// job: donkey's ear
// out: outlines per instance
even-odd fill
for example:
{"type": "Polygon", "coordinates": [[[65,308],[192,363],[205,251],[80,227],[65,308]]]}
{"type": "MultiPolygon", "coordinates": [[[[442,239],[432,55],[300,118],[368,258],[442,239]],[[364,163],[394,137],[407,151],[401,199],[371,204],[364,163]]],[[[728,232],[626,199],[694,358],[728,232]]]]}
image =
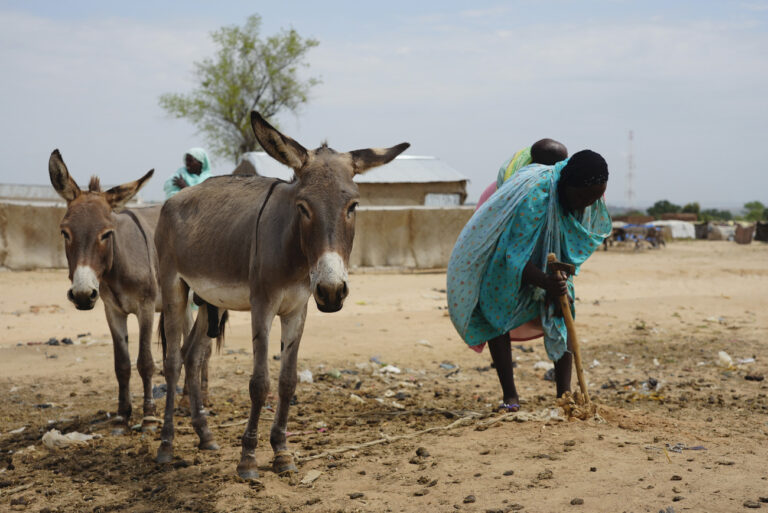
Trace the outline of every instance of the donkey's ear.
{"type": "Polygon", "coordinates": [[[289,137],[285,136],[273,127],[256,111],[251,111],[251,123],[256,138],[264,150],[271,156],[283,164],[292,168],[297,172],[305,165],[309,157],[307,150],[297,142],[289,137]]]}
{"type": "Polygon", "coordinates": [[[402,143],[390,148],[381,148],[354,150],[349,153],[352,159],[353,170],[354,174],[361,174],[371,168],[385,164],[389,162],[409,147],[411,143],[402,143]]]}
{"type": "Polygon", "coordinates": [[[141,178],[136,181],[113,187],[104,193],[106,200],[113,210],[117,210],[123,207],[140,189],[144,184],[154,173],[154,169],[152,169],[141,178]]]}
{"type": "Polygon", "coordinates": [[[79,187],[69,173],[58,149],[54,149],[49,159],[49,176],[52,185],[59,195],[69,203],[79,196],[81,191],[79,187]]]}

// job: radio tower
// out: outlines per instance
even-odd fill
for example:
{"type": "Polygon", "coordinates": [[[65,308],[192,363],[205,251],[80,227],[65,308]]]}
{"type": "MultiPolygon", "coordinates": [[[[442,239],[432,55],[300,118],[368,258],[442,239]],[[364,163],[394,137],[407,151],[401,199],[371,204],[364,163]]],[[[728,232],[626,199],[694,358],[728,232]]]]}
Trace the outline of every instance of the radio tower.
{"type": "Polygon", "coordinates": [[[631,129],[628,134],[628,156],[626,182],[626,193],[627,207],[629,211],[634,210],[634,200],[633,179],[635,167],[633,144],[633,132],[631,129]]]}

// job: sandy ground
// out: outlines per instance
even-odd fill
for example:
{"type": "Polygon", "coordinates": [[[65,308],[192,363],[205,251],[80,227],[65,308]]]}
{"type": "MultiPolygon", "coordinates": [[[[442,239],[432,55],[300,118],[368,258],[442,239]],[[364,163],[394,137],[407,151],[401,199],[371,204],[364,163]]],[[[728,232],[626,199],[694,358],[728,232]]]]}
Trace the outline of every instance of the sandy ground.
{"type": "MultiPolygon", "coordinates": [[[[213,511],[464,511],[589,512],[742,511],[746,501],[768,500],[768,382],[745,379],[768,373],[768,245],[697,241],[674,243],[659,251],[598,251],[577,279],[577,321],[590,388],[604,421],[564,421],[554,406],[554,386],[534,364],[547,360],[540,339],[514,349],[523,413],[505,417],[493,411],[501,392],[488,355],[466,350],[445,313],[444,274],[352,274],[350,296],[342,312],[322,315],[312,304],[300,353],[299,370],[311,369],[316,382],[299,384],[289,423],[290,447],[303,460],[296,479],[279,478],[270,469],[269,420],[260,425],[261,480],[249,483],[236,477],[240,438],[249,406],[247,383],[251,369],[249,315],[234,312],[224,351],[211,359],[211,425],[223,449],[215,453],[198,451],[188,418],[179,412],[175,463],[161,466],[152,461],[159,442],[155,433],[112,436],[106,416],[117,408],[117,384],[112,368],[111,344],[101,306],[90,312],[78,312],[64,299],[68,284],[65,271],[0,274],[0,511],[96,512],[213,511]],[[80,446],[50,451],[40,437],[51,428],[102,435],[80,446]],[[408,437],[332,455],[322,453],[400,434],[408,437]],[[33,345],[51,337],[75,339],[72,346],[33,345]],[[401,374],[381,374],[371,357],[400,368],[401,374]],[[736,363],[730,369],[717,364],[719,350],[727,351],[736,363]],[[300,484],[314,469],[322,473],[312,484],[300,484]],[[422,429],[452,427],[419,434],[422,429]]],[[[140,379],[133,373],[134,421],[140,417],[140,379]]],[[[129,320],[132,356],[136,356],[137,325],[129,320]]],[[[279,353],[279,329],[274,327],[270,354],[279,353]]],[[[274,391],[279,361],[269,360],[274,391]]],[[[271,418],[274,396],[261,418],[271,418]]]]}

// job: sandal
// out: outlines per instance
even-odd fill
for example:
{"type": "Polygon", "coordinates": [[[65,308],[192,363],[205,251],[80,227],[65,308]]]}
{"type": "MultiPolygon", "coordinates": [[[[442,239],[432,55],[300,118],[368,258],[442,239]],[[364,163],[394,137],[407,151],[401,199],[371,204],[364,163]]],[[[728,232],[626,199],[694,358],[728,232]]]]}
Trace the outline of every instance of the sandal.
{"type": "Polygon", "coordinates": [[[518,412],[520,409],[520,404],[514,403],[501,403],[498,408],[498,410],[502,410],[508,412],[518,412]]]}

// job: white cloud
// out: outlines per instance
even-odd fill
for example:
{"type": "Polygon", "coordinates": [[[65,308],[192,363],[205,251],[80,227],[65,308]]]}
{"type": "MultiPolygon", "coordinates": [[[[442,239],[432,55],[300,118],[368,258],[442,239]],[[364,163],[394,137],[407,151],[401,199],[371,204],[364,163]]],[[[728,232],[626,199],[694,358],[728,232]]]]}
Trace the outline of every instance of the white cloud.
{"type": "MultiPolygon", "coordinates": [[[[510,153],[544,135],[564,140],[572,150],[588,146],[604,153],[612,170],[608,196],[623,201],[627,130],[636,129],[637,200],[650,203],[666,194],[671,201],[749,199],[768,182],[752,163],[763,160],[760,151],[766,138],[768,34],[755,22],[673,20],[664,17],[630,21],[529,24],[511,18],[501,11],[450,13],[420,16],[353,40],[338,32],[323,33],[321,25],[310,31],[321,43],[310,55],[310,75],[323,77],[299,119],[286,117],[280,125],[309,146],[326,138],[340,150],[410,140],[412,154],[436,154],[471,177],[475,197],[510,153]],[[730,180],[721,180],[726,169],[730,180]]],[[[13,122],[0,127],[0,140],[7,158],[0,181],[45,182],[47,155],[59,146],[75,174],[103,173],[105,184],[134,178],[151,166],[157,168],[156,178],[148,185],[149,197],[159,197],[162,179],[179,166],[181,153],[189,146],[203,144],[186,122],[167,119],[156,104],[160,93],[190,89],[192,62],[212,53],[208,24],[163,25],[116,19],[57,21],[6,11],[0,17],[0,65],[9,79],[0,82],[0,105],[13,122]]],[[[213,162],[221,172],[229,171],[229,162],[213,162]]]]}
{"type": "Polygon", "coordinates": [[[0,18],[0,63],[8,80],[3,80],[1,103],[13,122],[0,127],[0,139],[10,155],[11,165],[4,167],[0,181],[36,183],[47,180],[46,165],[48,155],[53,148],[60,148],[74,175],[83,183],[91,173],[101,174],[103,183],[116,183],[134,179],[149,168],[157,168],[158,172],[144,194],[153,197],[160,197],[162,177],[180,166],[183,152],[197,141],[183,123],[165,118],[157,105],[158,96],[165,92],[187,90],[191,85],[192,61],[211,51],[206,27],[187,27],[170,29],[116,18],[76,21],[57,21],[14,12],[4,12],[0,18]]]}
{"type": "MultiPolygon", "coordinates": [[[[316,92],[302,126],[312,142],[327,119],[370,119],[366,129],[372,135],[385,132],[379,122],[395,132],[399,122],[416,139],[411,152],[439,154],[473,179],[472,192],[476,196],[509,153],[541,136],[561,136],[574,149],[589,146],[605,152],[613,171],[609,192],[618,204],[624,201],[627,130],[634,128],[640,142],[635,146],[638,169],[635,185],[638,201],[651,203],[662,193],[677,201],[737,201],[751,193],[755,179],[768,184],[763,175],[747,169],[749,162],[760,155],[703,155],[713,145],[725,148],[768,136],[763,120],[768,113],[768,100],[762,92],[768,87],[768,68],[764,66],[768,37],[752,23],[713,22],[593,24],[543,26],[475,31],[458,26],[445,38],[446,19],[435,19],[436,31],[423,21],[419,33],[391,34],[354,46],[325,41],[313,56],[313,70],[322,70],[324,83],[316,92]],[[726,185],[717,178],[724,165],[745,176],[726,185]],[[394,40],[412,50],[407,54],[398,54],[390,42],[394,40]],[[451,128],[461,124],[461,135],[451,128]]],[[[332,133],[323,132],[321,137],[354,138],[361,130],[337,122],[332,133]]]]}
{"type": "Polygon", "coordinates": [[[55,80],[57,87],[80,87],[86,78],[123,83],[127,80],[130,87],[140,87],[147,82],[178,83],[180,75],[188,74],[191,60],[210,49],[206,32],[189,29],[170,29],[116,19],[95,20],[72,22],[59,22],[17,13],[3,13],[0,23],[0,57],[4,65],[19,73],[25,84],[37,87],[50,87],[50,80],[55,80]]]}
{"type": "Polygon", "coordinates": [[[469,18],[481,18],[492,17],[508,13],[510,11],[510,7],[505,5],[500,5],[492,7],[480,9],[471,9],[462,11],[458,14],[462,17],[469,18]]]}
{"type": "Polygon", "coordinates": [[[409,48],[410,52],[399,52],[392,47],[389,37],[357,46],[323,44],[314,57],[313,68],[322,68],[331,85],[329,93],[341,101],[349,98],[349,89],[353,89],[353,100],[364,102],[392,95],[406,88],[411,101],[431,100],[451,101],[466,98],[470,90],[495,95],[501,94],[512,85],[539,85],[542,81],[587,82],[599,87],[612,88],[618,84],[646,83],[666,85],[690,85],[706,81],[705,87],[734,84],[741,80],[766,82],[768,70],[763,64],[768,40],[764,34],[751,35],[743,29],[750,27],[725,24],[699,23],[684,25],[634,24],[622,26],[540,26],[490,33],[459,33],[447,39],[423,35],[404,40],[398,36],[399,44],[409,48]],[[398,77],[401,86],[393,91],[390,81],[370,81],[370,77],[386,74],[398,77]],[[448,96],[435,97],[434,83],[441,84],[437,91],[448,96]],[[412,87],[414,83],[425,84],[424,88],[412,87]]]}
{"type": "Polygon", "coordinates": [[[763,12],[768,11],[768,2],[764,1],[757,1],[753,2],[741,2],[739,5],[744,9],[749,11],[758,12],[763,12]]]}

